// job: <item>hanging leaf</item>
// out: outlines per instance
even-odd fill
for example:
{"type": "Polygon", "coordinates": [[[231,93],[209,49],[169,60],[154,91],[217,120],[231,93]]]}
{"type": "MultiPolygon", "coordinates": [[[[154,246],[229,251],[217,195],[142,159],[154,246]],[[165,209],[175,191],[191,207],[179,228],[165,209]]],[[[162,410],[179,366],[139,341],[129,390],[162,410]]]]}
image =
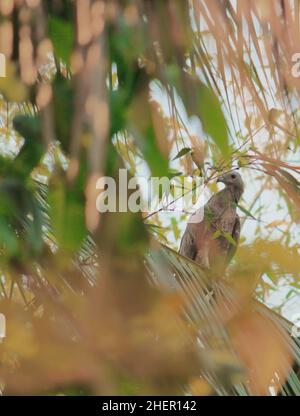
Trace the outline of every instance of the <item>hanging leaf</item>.
{"type": "Polygon", "coordinates": [[[202,82],[198,88],[197,92],[198,98],[197,102],[199,107],[199,114],[205,131],[213,140],[218,147],[222,154],[228,155],[229,151],[228,134],[228,130],[226,121],[224,116],[218,99],[212,90],[205,85],[202,82]]]}
{"type": "Polygon", "coordinates": [[[181,149],[178,153],[172,160],[174,160],[178,159],[187,154],[191,152],[192,149],[190,148],[184,147],[186,148],[181,149]]]}
{"type": "Polygon", "coordinates": [[[239,204],[237,204],[237,206],[243,213],[252,218],[255,220],[257,219],[251,214],[251,212],[244,207],[239,204]]]}
{"type": "Polygon", "coordinates": [[[55,55],[65,63],[69,63],[71,53],[73,45],[74,37],[74,31],[73,27],[70,22],[69,22],[57,17],[53,17],[49,19],[49,34],[52,41],[54,47],[55,55]]]}

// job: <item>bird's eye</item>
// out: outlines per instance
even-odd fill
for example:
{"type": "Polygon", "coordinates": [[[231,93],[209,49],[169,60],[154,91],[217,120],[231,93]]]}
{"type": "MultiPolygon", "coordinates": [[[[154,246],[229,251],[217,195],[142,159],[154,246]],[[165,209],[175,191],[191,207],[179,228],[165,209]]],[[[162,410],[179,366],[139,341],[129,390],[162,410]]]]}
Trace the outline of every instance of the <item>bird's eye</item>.
{"type": "Polygon", "coordinates": [[[235,179],[236,177],[235,173],[234,175],[233,173],[231,176],[232,179],[235,179]]]}

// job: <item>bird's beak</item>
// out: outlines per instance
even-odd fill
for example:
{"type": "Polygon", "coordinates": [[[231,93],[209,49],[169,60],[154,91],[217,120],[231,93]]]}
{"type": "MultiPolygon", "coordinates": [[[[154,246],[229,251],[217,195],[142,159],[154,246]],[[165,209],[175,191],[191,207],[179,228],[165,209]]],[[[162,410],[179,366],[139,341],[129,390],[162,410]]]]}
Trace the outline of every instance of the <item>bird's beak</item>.
{"type": "Polygon", "coordinates": [[[216,182],[219,183],[219,182],[224,183],[224,179],[223,176],[220,176],[217,180],[216,182]]]}

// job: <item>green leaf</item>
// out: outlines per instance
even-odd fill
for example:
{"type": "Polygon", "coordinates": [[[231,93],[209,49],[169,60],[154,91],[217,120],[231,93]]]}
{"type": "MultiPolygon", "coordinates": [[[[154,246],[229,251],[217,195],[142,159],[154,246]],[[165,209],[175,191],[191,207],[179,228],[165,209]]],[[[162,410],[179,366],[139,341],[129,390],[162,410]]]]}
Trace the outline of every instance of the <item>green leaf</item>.
{"type": "Polygon", "coordinates": [[[14,161],[14,171],[24,177],[31,173],[33,169],[37,166],[41,159],[44,153],[44,150],[42,142],[42,137],[41,122],[39,117],[35,117],[23,115],[17,115],[13,120],[13,125],[15,129],[24,139],[24,143],[19,153],[14,161]]]}
{"type": "Polygon", "coordinates": [[[145,223],[145,226],[150,228],[151,229],[164,229],[164,227],[154,224],[149,223],[145,223]]]}
{"type": "Polygon", "coordinates": [[[175,170],[171,169],[169,169],[166,175],[170,180],[173,178],[182,176],[182,172],[179,172],[175,170]]]}
{"type": "Polygon", "coordinates": [[[155,139],[155,135],[154,131],[153,126],[149,126],[149,128],[147,128],[145,138],[143,138],[143,142],[141,143],[141,147],[146,160],[151,170],[153,176],[160,177],[166,176],[168,173],[168,163],[161,153],[158,147],[155,139]]]}
{"type": "Polygon", "coordinates": [[[173,217],[171,219],[171,225],[174,236],[175,239],[178,240],[180,236],[180,229],[179,229],[177,220],[173,217]]]}
{"type": "Polygon", "coordinates": [[[70,127],[72,123],[73,107],[73,101],[74,97],[71,82],[59,73],[57,73],[55,78],[52,83],[53,93],[53,104],[55,119],[55,130],[56,136],[60,142],[63,150],[67,154],[69,150],[71,136],[70,131],[70,127]]]}
{"type": "Polygon", "coordinates": [[[221,232],[222,231],[219,230],[215,231],[213,235],[213,239],[217,239],[221,234],[221,232]]]}
{"type": "Polygon", "coordinates": [[[290,289],[286,295],[285,296],[285,300],[287,300],[291,298],[293,294],[294,295],[296,293],[294,289],[290,289]]]}
{"type": "Polygon", "coordinates": [[[65,251],[74,252],[79,248],[87,233],[85,225],[83,195],[81,198],[81,192],[74,187],[67,189],[65,189],[63,181],[57,180],[49,187],[48,199],[50,210],[51,225],[60,248],[65,251]]]}
{"type": "Polygon", "coordinates": [[[252,218],[255,220],[257,219],[252,215],[250,211],[249,211],[245,208],[242,206],[238,204],[237,205],[237,206],[243,213],[252,218]]]}
{"type": "Polygon", "coordinates": [[[228,155],[229,151],[228,137],[228,133],[227,124],[224,116],[218,99],[215,95],[213,91],[204,84],[202,82],[198,88],[198,103],[200,118],[203,124],[203,127],[206,132],[213,140],[220,150],[224,155],[228,155]]]}
{"type": "Polygon", "coordinates": [[[227,241],[234,245],[235,246],[237,245],[236,241],[235,241],[230,233],[226,232],[223,233],[223,234],[227,241]]]}
{"type": "Polygon", "coordinates": [[[74,35],[74,30],[72,24],[69,22],[57,17],[51,17],[49,20],[49,34],[53,44],[55,53],[56,56],[66,63],[69,63],[71,53],[73,45],[74,35]]]}
{"type": "Polygon", "coordinates": [[[172,160],[175,160],[182,157],[183,156],[191,152],[191,148],[190,148],[184,147],[186,148],[181,149],[178,153],[172,160]]]}
{"type": "Polygon", "coordinates": [[[0,216],[0,246],[5,248],[6,249],[9,256],[14,256],[17,254],[18,250],[18,243],[16,234],[12,228],[10,227],[2,216],[0,216]]]}
{"type": "Polygon", "coordinates": [[[169,76],[169,70],[166,74],[169,82],[177,89],[184,102],[188,115],[199,115],[205,131],[212,139],[222,154],[228,156],[230,150],[228,136],[228,127],[219,101],[213,90],[200,81],[199,78],[194,77],[187,73],[180,74],[178,71],[172,71],[172,76],[169,76]]]}

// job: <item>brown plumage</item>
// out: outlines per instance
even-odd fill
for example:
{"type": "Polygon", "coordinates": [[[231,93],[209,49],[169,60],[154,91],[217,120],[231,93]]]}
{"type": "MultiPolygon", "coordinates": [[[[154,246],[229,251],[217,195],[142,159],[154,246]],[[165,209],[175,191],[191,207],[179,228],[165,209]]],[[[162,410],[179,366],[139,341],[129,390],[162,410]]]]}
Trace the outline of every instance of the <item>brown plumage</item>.
{"type": "Polygon", "coordinates": [[[189,222],[182,238],[179,252],[183,255],[194,260],[206,268],[220,272],[226,267],[234,254],[239,240],[240,230],[240,219],[236,212],[236,206],[244,190],[244,186],[241,176],[236,171],[230,171],[219,178],[217,182],[224,182],[225,188],[211,197],[204,207],[203,216],[199,222],[189,222]]]}

